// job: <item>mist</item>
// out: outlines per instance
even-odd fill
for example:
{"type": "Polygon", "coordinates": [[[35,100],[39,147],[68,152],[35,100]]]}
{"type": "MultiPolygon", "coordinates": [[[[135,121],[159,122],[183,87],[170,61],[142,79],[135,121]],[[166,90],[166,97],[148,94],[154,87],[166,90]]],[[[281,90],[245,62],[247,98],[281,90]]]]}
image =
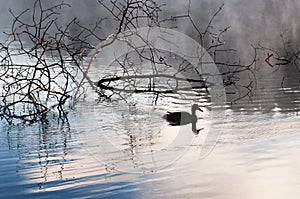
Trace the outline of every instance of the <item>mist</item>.
{"type": "MultiPolygon", "coordinates": [[[[299,154],[300,150],[299,122],[300,116],[300,68],[294,66],[300,63],[299,36],[300,0],[191,0],[189,6],[189,0],[154,0],[162,9],[159,16],[161,20],[186,15],[190,7],[190,14],[200,31],[196,31],[189,18],[185,17],[164,21],[160,25],[167,28],[173,27],[207,47],[205,42],[201,41],[199,33],[204,30],[215,13],[222,7],[221,11],[212,19],[211,28],[218,33],[226,28],[230,27],[222,36],[221,53],[214,65],[209,61],[209,66],[216,66],[212,74],[199,70],[198,59],[191,63],[186,57],[198,58],[198,49],[194,47],[195,57],[178,54],[159,49],[159,62],[147,58],[153,52],[145,47],[144,54],[146,59],[141,59],[140,54],[131,57],[131,50],[124,56],[113,48],[106,48],[106,54],[95,54],[95,59],[90,60],[86,49],[95,50],[94,46],[87,48],[79,46],[83,43],[98,45],[101,39],[90,41],[90,37],[73,38],[82,30],[76,23],[64,32],[67,36],[55,43],[71,44],[71,52],[63,45],[52,45],[49,55],[37,52],[44,46],[38,33],[30,43],[30,38],[20,39],[26,45],[27,39],[35,54],[25,51],[27,57],[9,61],[5,61],[19,56],[27,46],[19,50],[18,46],[10,45],[12,54],[3,44],[7,36],[3,32],[15,32],[11,29],[14,18],[9,10],[17,15],[26,9],[30,9],[36,0],[0,0],[0,48],[8,55],[0,66],[5,75],[0,74],[0,135],[0,198],[57,198],[61,196],[68,198],[255,198],[299,198],[300,192],[299,154]],[[268,65],[264,59],[273,53],[272,61],[279,61],[275,56],[289,59],[289,64],[268,65]],[[179,124],[187,113],[191,124],[173,125],[166,118],[179,116],[179,124]],[[206,87],[206,82],[221,86],[215,93],[222,99],[213,104],[212,87],[206,87]],[[105,55],[114,55],[113,64],[103,62],[105,55]],[[205,74],[221,79],[215,83],[206,79],[205,74]],[[5,118],[6,114],[16,120],[16,125],[5,118]],[[81,49],[79,59],[72,49],[81,49]],[[60,50],[65,50],[67,56],[61,56],[60,50]],[[195,112],[194,104],[202,108],[195,112]],[[156,63],[165,70],[157,70],[156,63]],[[170,57],[175,58],[162,65],[170,57]],[[92,64],[85,68],[87,60],[92,64]],[[31,119],[31,114],[38,116],[31,119]],[[72,68],[79,69],[73,73],[72,68]]],[[[82,26],[89,27],[101,20],[99,27],[93,33],[104,39],[110,34],[116,32],[120,22],[96,0],[63,0],[71,6],[62,6],[60,14],[53,21],[62,27],[75,18],[82,26]]],[[[60,4],[61,0],[40,0],[44,7],[60,4]]],[[[191,43],[171,40],[184,50],[190,50],[191,43]]],[[[215,46],[215,38],[207,37],[207,44],[215,46]]],[[[51,36],[61,30],[55,27],[47,32],[51,36]]],[[[32,22],[32,12],[21,18],[32,22]]],[[[109,4],[112,0],[102,0],[109,4]]],[[[216,51],[210,50],[212,57],[216,51]]]]}
{"type": "MultiPolygon", "coordinates": [[[[298,9],[300,2],[295,0],[288,0],[284,1],[276,0],[256,0],[252,1],[242,0],[213,0],[215,1],[205,0],[199,1],[193,0],[191,3],[191,13],[195,20],[198,26],[204,28],[208,21],[216,10],[224,3],[224,8],[220,14],[214,21],[213,25],[220,28],[230,26],[230,30],[226,36],[227,43],[232,46],[236,46],[242,51],[248,50],[250,44],[262,43],[273,46],[280,45],[280,34],[286,34],[296,45],[298,42],[298,37],[297,35],[300,30],[300,26],[298,22],[300,15],[298,9]]],[[[78,1],[68,0],[64,2],[72,6],[63,8],[62,17],[65,22],[75,17],[82,23],[86,25],[92,24],[101,18],[107,18],[105,22],[101,25],[104,32],[114,31],[114,27],[110,25],[114,21],[111,15],[100,6],[98,2],[94,0],[78,1]]],[[[13,0],[7,1],[1,0],[0,15],[1,29],[10,27],[12,17],[8,11],[10,8],[15,14],[23,10],[31,7],[33,0],[13,0]]],[[[186,14],[188,7],[188,1],[176,0],[157,0],[158,4],[166,4],[162,7],[161,18],[179,15],[186,14]]],[[[191,36],[194,37],[193,29],[190,23],[186,23],[186,20],[177,20],[178,30],[191,36]]],[[[55,1],[48,2],[44,1],[45,4],[54,4],[55,1]]]]}
{"type": "MultiPolygon", "coordinates": [[[[256,0],[252,1],[244,0],[200,0],[202,1],[191,0],[191,14],[199,30],[203,30],[215,12],[224,4],[222,11],[215,17],[212,24],[215,29],[220,30],[230,26],[228,31],[224,34],[224,40],[227,48],[231,48],[237,50],[235,55],[225,55],[246,64],[252,61],[254,54],[253,49],[251,45],[256,46],[261,45],[265,47],[273,49],[279,52],[284,52],[283,40],[288,41],[290,46],[294,48],[298,48],[299,39],[298,34],[300,27],[298,21],[300,17],[300,12],[297,11],[300,6],[300,2],[295,0],[288,0],[284,1],[276,0],[256,0]]],[[[65,3],[70,4],[70,7],[63,7],[61,18],[59,19],[60,23],[65,24],[75,17],[84,25],[87,26],[94,23],[100,19],[106,19],[101,23],[101,27],[98,33],[103,38],[116,31],[118,25],[111,14],[107,11],[95,0],[78,1],[70,0],[66,0],[65,3]]],[[[15,13],[19,13],[33,5],[34,0],[15,0],[7,1],[1,0],[0,15],[0,26],[3,31],[10,28],[12,17],[8,10],[10,9],[15,13]]],[[[189,0],[158,0],[157,3],[164,5],[160,14],[161,19],[169,18],[173,16],[183,15],[187,14],[189,4],[189,0]]],[[[199,36],[188,19],[180,18],[175,23],[177,30],[197,40],[199,36]]],[[[267,66],[262,62],[257,67],[257,83],[263,87],[269,87],[259,80],[265,79],[265,74],[272,72],[273,68],[267,66]]],[[[294,70],[284,68],[280,68],[278,73],[271,74],[273,79],[281,79],[286,76],[295,72],[294,70]]],[[[59,1],[43,1],[43,3],[51,5],[59,1]]],[[[271,83],[280,87],[281,81],[275,81],[271,83]]],[[[162,26],[168,27],[171,24],[162,24],[162,26]]],[[[74,28],[74,32],[79,31],[74,28]]]]}

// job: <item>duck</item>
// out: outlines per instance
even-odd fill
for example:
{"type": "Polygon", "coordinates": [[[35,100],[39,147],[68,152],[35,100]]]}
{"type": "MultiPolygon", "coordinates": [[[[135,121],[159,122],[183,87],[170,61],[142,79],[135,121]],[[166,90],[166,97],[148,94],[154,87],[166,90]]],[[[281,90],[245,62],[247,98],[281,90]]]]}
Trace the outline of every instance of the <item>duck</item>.
{"type": "Polygon", "coordinates": [[[163,120],[164,118],[168,123],[169,121],[169,125],[174,126],[185,125],[191,123],[193,124],[193,126],[195,125],[197,121],[196,110],[203,112],[198,105],[199,104],[193,104],[191,108],[191,114],[187,112],[181,111],[183,112],[170,112],[168,111],[166,115],[163,116],[163,120]]]}

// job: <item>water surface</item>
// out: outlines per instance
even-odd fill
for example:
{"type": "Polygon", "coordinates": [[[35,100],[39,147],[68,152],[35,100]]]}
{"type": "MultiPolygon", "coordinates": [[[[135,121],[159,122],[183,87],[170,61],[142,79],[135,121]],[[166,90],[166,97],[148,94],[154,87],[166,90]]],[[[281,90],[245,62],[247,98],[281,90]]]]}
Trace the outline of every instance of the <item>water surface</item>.
{"type": "MultiPolygon", "coordinates": [[[[160,97],[155,104],[155,96],[148,93],[126,95],[128,101],[116,100],[110,101],[99,99],[98,95],[89,93],[87,99],[80,102],[69,114],[69,121],[64,123],[53,119],[47,124],[43,124],[7,126],[4,121],[0,123],[0,198],[167,198],[280,198],[299,198],[300,194],[300,140],[299,131],[300,127],[299,116],[300,95],[299,76],[297,69],[292,67],[281,68],[277,70],[258,66],[263,68],[256,73],[257,84],[251,95],[226,106],[226,110],[221,110],[220,114],[216,111],[213,119],[212,111],[214,107],[208,94],[203,90],[181,92],[180,95],[171,94],[160,97]],[[197,102],[205,111],[198,114],[197,128],[202,128],[198,136],[193,133],[190,126],[172,127],[161,117],[168,111],[190,111],[190,106],[197,102]]],[[[104,74],[96,70],[91,75],[96,79],[104,74]]],[[[235,6],[225,9],[228,13],[239,5],[231,1],[235,6]]],[[[229,102],[238,96],[227,95],[229,102]]],[[[256,41],[256,34],[251,34],[251,38],[256,41]]],[[[234,30],[238,32],[242,30],[235,26],[234,30]]],[[[227,87],[227,92],[236,89],[227,87]]],[[[240,43],[242,39],[236,39],[235,43],[240,43]]],[[[109,72],[118,72],[110,68],[109,72]]],[[[255,7],[264,8],[254,3],[255,7]]]]}

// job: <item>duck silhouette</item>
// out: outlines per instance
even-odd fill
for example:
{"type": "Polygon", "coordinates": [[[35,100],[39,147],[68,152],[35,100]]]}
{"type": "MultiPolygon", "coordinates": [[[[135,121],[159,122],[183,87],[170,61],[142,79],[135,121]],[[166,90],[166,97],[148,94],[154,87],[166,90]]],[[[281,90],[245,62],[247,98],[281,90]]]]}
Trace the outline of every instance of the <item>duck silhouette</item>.
{"type": "Polygon", "coordinates": [[[164,119],[169,122],[170,125],[174,126],[185,125],[190,123],[195,124],[196,124],[197,121],[196,110],[203,112],[199,107],[198,104],[193,104],[191,108],[191,114],[187,112],[169,112],[165,115],[163,116],[163,120],[164,119]]]}
{"type": "Polygon", "coordinates": [[[191,114],[187,112],[169,112],[165,115],[162,118],[169,122],[169,125],[174,126],[186,125],[187,124],[192,123],[192,131],[196,134],[200,133],[198,132],[204,129],[203,128],[199,129],[198,130],[196,125],[197,121],[196,110],[203,112],[199,107],[198,104],[193,104],[191,108],[191,114]]]}

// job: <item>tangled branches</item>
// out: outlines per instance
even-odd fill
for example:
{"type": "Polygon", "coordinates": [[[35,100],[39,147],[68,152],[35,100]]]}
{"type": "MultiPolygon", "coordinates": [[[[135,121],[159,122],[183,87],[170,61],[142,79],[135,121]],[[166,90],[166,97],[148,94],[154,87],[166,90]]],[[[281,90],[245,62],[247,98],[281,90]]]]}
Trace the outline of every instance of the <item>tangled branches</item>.
{"type": "MultiPolygon", "coordinates": [[[[221,29],[216,28],[212,25],[223,9],[224,5],[222,5],[213,13],[206,25],[200,27],[197,22],[191,11],[191,0],[189,3],[187,13],[182,15],[173,16],[159,21],[158,26],[165,27],[176,28],[174,24],[179,23],[188,22],[196,34],[197,41],[202,47],[197,55],[198,63],[192,66],[187,60],[190,56],[182,57],[170,52],[166,53],[161,49],[153,46],[149,39],[148,35],[152,34],[150,28],[143,40],[140,33],[129,31],[130,33],[119,39],[128,45],[131,50],[123,55],[116,56],[114,63],[120,72],[112,72],[98,81],[98,85],[102,90],[104,95],[109,99],[113,95],[119,96],[123,99],[128,98],[120,95],[124,93],[150,92],[154,94],[156,99],[154,101],[156,104],[158,96],[163,96],[164,93],[176,93],[181,90],[187,91],[186,85],[180,85],[178,90],[178,79],[185,78],[185,84],[190,84],[189,78],[194,74],[198,74],[193,80],[197,85],[189,85],[188,90],[193,92],[195,88],[203,90],[198,92],[206,91],[206,95],[209,95],[208,86],[213,84],[203,77],[213,78],[214,74],[202,74],[204,65],[215,64],[218,68],[223,79],[223,85],[226,89],[228,95],[232,95],[231,102],[234,102],[242,98],[251,97],[254,85],[254,80],[255,76],[252,69],[257,60],[256,53],[249,64],[242,64],[238,58],[234,60],[236,50],[229,48],[225,43],[224,36],[230,28],[229,26],[221,29]],[[136,35],[134,38],[140,39],[141,45],[138,47],[129,42],[132,35],[136,35]],[[249,81],[245,82],[240,82],[240,74],[248,77],[249,81]],[[208,60],[203,57],[208,53],[212,59],[208,60]],[[141,65],[148,65],[146,70],[142,69],[141,65]],[[161,76],[161,82],[157,79],[161,76]],[[174,82],[173,86],[169,82],[174,82]]],[[[172,35],[173,33],[166,33],[164,37],[161,41],[160,47],[164,45],[169,46],[169,44],[176,48],[179,42],[175,40],[171,41],[167,38],[168,34],[172,35]]],[[[186,47],[192,49],[191,45],[186,47]]]]}
{"type": "Polygon", "coordinates": [[[75,18],[64,27],[60,26],[57,19],[63,6],[71,6],[63,2],[48,8],[44,8],[41,0],[36,0],[32,9],[27,9],[17,15],[10,11],[13,17],[13,21],[10,33],[6,33],[7,37],[7,41],[1,44],[1,69],[0,84],[2,87],[0,109],[1,117],[6,119],[11,123],[13,119],[19,119],[25,122],[33,122],[46,119],[48,113],[51,109],[56,108],[60,118],[65,118],[66,113],[64,107],[68,99],[75,98],[74,93],[80,94],[79,90],[83,87],[77,78],[78,73],[82,71],[81,63],[87,50],[93,47],[84,40],[88,35],[88,31],[82,31],[75,35],[71,35],[70,28],[79,25],[75,18]],[[27,15],[31,16],[30,21],[26,20],[27,15]],[[81,44],[76,46],[75,44],[81,44]]]}
{"type": "MultiPolygon", "coordinates": [[[[5,33],[8,39],[0,45],[1,66],[0,71],[0,84],[1,88],[0,117],[5,119],[11,124],[14,120],[18,120],[31,123],[42,120],[47,120],[47,114],[52,110],[56,110],[60,119],[66,119],[67,110],[72,105],[71,101],[76,101],[84,92],[83,85],[86,81],[93,86],[94,84],[88,77],[88,73],[89,67],[85,67],[84,63],[87,53],[93,49],[100,50],[111,43],[107,43],[97,48],[93,43],[97,44],[105,40],[98,35],[103,18],[99,19],[93,26],[84,26],[75,18],[65,25],[60,25],[59,20],[62,9],[71,5],[62,2],[53,6],[46,6],[42,0],[36,0],[32,9],[27,9],[19,14],[16,14],[10,10],[13,17],[13,22],[9,33],[5,33]]],[[[133,1],[112,1],[108,2],[98,0],[99,5],[104,7],[115,19],[118,23],[118,27],[116,32],[108,36],[108,38],[113,38],[123,31],[138,27],[139,23],[138,20],[142,19],[154,23],[158,16],[159,7],[153,0],[133,1]]]]}
{"type": "Polygon", "coordinates": [[[113,0],[109,1],[101,0],[97,0],[114,18],[118,24],[117,34],[126,31],[131,31],[142,26],[146,26],[150,27],[155,25],[159,25],[159,13],[163,5],[159,5],[153,0],[113,0]]]}
{"type": "MultiPolygon", "coordinates": [[[[91,25],[85,26],[75,18],[61,26],[60,21],[62,9],[71,6],[63,2],[47,7],[43,0],[35,0],[33,8],[25,10],[19,14],[10,11],[13,17],[13,21],[10,32],[6,33],[7,40],[0,44],[0,84],[1,88],[0,117],[11,123],[15,120],[31,123],[42,120],[47,120],[50,111],[57,113],[59,118],[64,120],[69,110],[84,93],[85,84],[100,90],[100,94],[110,97],[106,91],[120,94],[124,91],[131,91],[130,87],[140,85],[140,89],[134,88],[138,92],[150,91],[156,93],[156,98],[161,94],[168,93],[171,87],[173,91],[185,90],[185,84],[178,87],[177,82],[183,78],[189,79],[189,75],[197,74],[197,79],[191,78],[193,83],[191,88],[202,89],[208,93],[207,86],[210,82],[203,79],[200,68],[194,68],[187,62],[186,57],[179,57],[175,54],[161,51],[152,45],[147,38],[139,37],[138,28],[143,27],[153,28],[166,26],[168,22],[183,19],[188,20],[199,36],[199,42],[213,58],[209,63],[200,62],[200,64],[207,64],[214,63],[221,69],[224,86],[239,88],[237,74],[250,71],[255,60],[247,66],[236,62],[224,61],[225,53],[230,53],[234,50],[224,48],[223,35],[230,27],[215,31],[211,25],[222,9],[223,5],[216,11],[202,32],[197,25],[190,10],[191,1],[186,15],[173,17],[161,20],[159,15],[164,5],[159,5],[153,0],[112,0],[108,1],[98,0],[98,5],[107,12],[108,16],[112,17],[117,22],[112,24],[113,31],[108,34],[104,31],[103,38],[100,30],[105,17],[101,18],[91,25]],[[99,79],[93,80],[88,76],[91,66],[99,52],[111,45],[117,41],[123,41],[133,50],[121,55],[117,54],[114,60],[121,72],[116,74],[99,74],[102,78],[99,85],[99,79]],[[136,46],[128,39],[132,35],[136,35],[144,45],[136,46]],[[158,82],[156,77],[163,77],[166,81],[158,82]],[[148,68],[139,67],[139,63],[149,66],[148,68]],[[115,86],[109,86],[110,83],[117,83],[115,86]],[[125,84],[117,82],[120,78],[125,84]],[[148,78],[148,82],[143,80],[148,78]]],[[[247,96],[251,90],[250,86],[240,85],[248,90],[247,96]]],[[[202,59],[202,52],[198,59],[202,59]]]]}

